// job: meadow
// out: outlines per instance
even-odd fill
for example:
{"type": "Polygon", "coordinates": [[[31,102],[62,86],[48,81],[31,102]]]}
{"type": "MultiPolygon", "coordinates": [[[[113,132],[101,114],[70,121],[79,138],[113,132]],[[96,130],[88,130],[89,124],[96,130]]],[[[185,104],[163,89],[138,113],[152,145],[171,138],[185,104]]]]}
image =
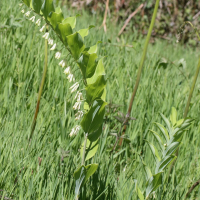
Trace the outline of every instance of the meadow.
{"type": "MultiPolygon", "coordinates": [[[[1,199],[40,199],[44,200],[57,199],[74,199],[75,182],[73,174],[80,162],[80,147],[83,142],[81,132],[74,137],[69,136],[71,130],[75,124],[73,106],[75,102],[69,90],[70,85],[52,51],[48,51],[48,65],[47,74],[43,90],[37,122],[31,144],[28,140],[37,100],[37,96],[42,76],[44,61],[44,39],[36,26],[24,18],[18,5],[20,1],[14,0],[0,1],[0,148],[0,193],[1,199]]],[[[95,25],[90,31],[90,37],[86,37],[87,44],[94,45],[94,41],[102,41],[99,45],[98,56],[103,57],[107,80],[106,91],[106,100],[108,104],[105,115],[103,133],[99,140],[99,146],[96,154],[88,163],[99,163],[98,169],[85,185],[85,190],[81,194],[80,199],[104,199],[133,200],[138,199],[135,189],[136,183],[142,191],[145,187],[145,177],[139,154],[144,160],[152,170],[156,167],[152,155],[144,139],[156,143],[149,130],[158,130],[153,123],[157,122],[162,123],[161,113],[169,117],[172,107],[177,108],[178,118],[182,118],[199,57],[199,49],[176,42],[176,37],[172,36],[170,41],[155,38],[155,42],[149,45],[143,71],[131,114],[137,120],[131,121],[126,131],[126,137],[121,148],[115,152],[111,152],[116,140],[112,135],[118,127],[118,123],[114,116],[121,112],[126,114],[133,89],[135,84],[137,72],[144,44],[145,38],[136,32],[124,32],[117,41],[117,34],[124,24],[114,24],[111,18],[107,20],[107,33],[100,27],[104,18],[97,15],[92,15],[84,11],[77,11],[64,7],[64,14],[68,16],[80,14],[77,21],[77,29],[95,25]]],[[[170,178],[158,188],[150,199],[166,200],[171,199],[184,199],[188,190],[194,182],[200,179],[199,161],[200,157],[200,141],[199,137],[200,127],[199,119],[200,107],[200,82],[198,78],[190,106],[188,117],[195,119],[192,125],[185,133],[179,151],[179,155],[170,178]]],[[[70,57],[67,64],[73,68],[75,76],[81,79],[81,74],[77,66],[70,57]]],[[[200,199],[200,190],[197,186],[190,196],[190,199],[200,199]]],[[[164,178],[169,175],[167,169],[164,178]]]]}

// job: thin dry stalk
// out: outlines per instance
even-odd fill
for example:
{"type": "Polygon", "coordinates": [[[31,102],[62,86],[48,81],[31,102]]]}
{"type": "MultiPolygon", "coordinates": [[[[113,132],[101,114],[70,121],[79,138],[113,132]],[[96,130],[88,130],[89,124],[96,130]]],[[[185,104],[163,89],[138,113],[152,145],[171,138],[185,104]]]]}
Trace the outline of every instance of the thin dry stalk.
{"type": "Polygon", "coordinates": [[[124,30],[133,16],[134,16],[138,13],[139,9],[140,11],[141,9],[144,5],[145,4],[142,4],[130,15],[129,16],[125,22],[125,23],[121,30],[119,31],[118,36],[121,35],[124,30]]]}
{"type": "Polygon", "coordinates": [[[104,28],[104,32],[108,31],[107,30],[106,25],[107,14],[109,7],[109,0],[107,0],[106,5],[105,14],[104,15],[104,19],[102,24],[100,28],[103,26],[104,28]]]}

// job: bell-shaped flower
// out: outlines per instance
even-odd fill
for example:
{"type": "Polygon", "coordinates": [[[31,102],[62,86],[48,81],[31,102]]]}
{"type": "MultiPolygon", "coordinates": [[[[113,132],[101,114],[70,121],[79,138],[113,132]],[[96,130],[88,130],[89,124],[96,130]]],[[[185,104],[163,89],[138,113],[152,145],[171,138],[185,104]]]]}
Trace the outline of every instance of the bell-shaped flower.
{"type": "Polygon", "coordinates": [[[40,32],[43,32],[45,29],[45,25],[41,27],[43,28],[40,29],[40,32]]]}
{"type": "Polygon", "coordinates": [[[26,15],[24,16],[29,17],[30,13],[30,11],[29,11],[24,14],[26,15]]]}
{"type": "Polygon", "coordinates": [[[72,93],[78,89],[79,85],[79,83],[77,81],[75,84],[70,87],[71,93],[72,93]]]}
{"type": "Polygon", "coordinates": [[[80,110],[80,107],[82,102],[80,101],[78,101],[74,104],[73,109],[76,110],[80,110]]]}
{"type": "Polygon", "coordinates": [[[56,42],[51,48],[50,50],[55,50],[56,46],[56,42]]]}
{"type": "Polygon", "coordinates": [[[38,26],[40,26],[41,22],[41,21],[42,20],[38,19],[35,24],[38,26]]]}
{"type": "Polygon", "coordinates": [[[74,75],[69,72],[70,73],[67,78],[69,81],[70,82],[74,81],[73,82],[76,80],[75,79],[73,76],[74,75]]]}
{"type": "Polygon", "coordinates": [[[47,31],[42,37],[46,39],[48,39],[49,35],[49,33],[47,31]]]}
{"type": "MultiPolygon", "coordinates": [[[[59,63],[59,64],[63,69],[65,67],[65,63],[64,60],[61,60],[59,63]]],[[[64,72],[65,74],[68,74],[69,72],[65,73],[65,71],[64,72]]],[[[64,69],[66,70],[68,68],[64,69]]],[[[70,66],[69,69],[70,71],[70,66]]]]}
{"type": "Polygon", "coordinates": [[[81,127],[78,125],[76,125],[71,131],[69,135],[70,135],[70,137],[74,136],[75,134],[76,136],[81,127]]]}
{"type": "Polygon", "coordinates": [[[29,20],[33,22],[35,21],[35,16],[32,16],[29,20]]]}
{"type": "Polygon", "coordinates": [[[61,54],[62,53],[58,52],[55,54],[55,58],[58,59],[60,58],[61,54]]]}
{"type": "Polygon", "coordinates": [[[77,120],[81,119],[84,113],[82,112],[84,111],[78,111],[75,115],[76,118],[74,119],[77,120]]]}

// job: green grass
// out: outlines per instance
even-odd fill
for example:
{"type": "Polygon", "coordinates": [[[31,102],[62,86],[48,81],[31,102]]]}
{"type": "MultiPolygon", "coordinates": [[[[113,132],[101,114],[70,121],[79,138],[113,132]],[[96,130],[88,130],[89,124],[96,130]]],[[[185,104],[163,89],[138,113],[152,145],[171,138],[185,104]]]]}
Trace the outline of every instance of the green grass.
{"type": "MultiPolygon", "coordinates": [[[[14,199],[73,199],[75,184],[73,174],[81,162],[79,150],[84,137],[81,132],[74,138],[69,138],[70,129],[78,122],[74,122],[74,112],[72,108],[75,102],[69,90],[70,86],[62,70],[58,65],[58,61],[54,57],[54,52],[49,51],[47,75],[43,91],[36,127],[30,147],[28,142],[28,138],[35,109],[44,63],[44,39],[36,26],[24,19],[16,0],[8,0],[8,7],[4,1],[0,3],[0,14],[1,18],[0,25],[0,147],[0,195],[14,199]],[[6,29],[1,28],[11,16],[11,21],[6,29]],[[62,151],[67,151],[67,157],[61,162],[62,151]],[[15,28],[12,19],[23,26],[15,28]],[[43,158],[40,167],[38,157],[43,158]]],[[[87,190],[86,194],[83,193],[80,199],[106,199],[137,199],[134,180],[136,178],[142,191],[145,187],[145,179],[141,164],[137,154],[143,151],[144,160],[154,172],[154,161],[147,145],[143,142],[143,137],[147,135],[149,141],[153,138],[149,133],[148,129],[155,129],[153,122],[161,122],[159,111],[169,117],[172,106],[176,107],[179,114],[178,118],[182,118],[187,99],[198,61],[199,51],[177,44],[174,37],[174,42],[170,43],[156,39],[156,43],[149,46],[139,88],[133,105],[132,114],[137,120],[131,122],[126,133],[131,140],[130,144],[124,143],[121,151],[110,157],[108,150],[115,144],[115,138],[109,135],[110,131],[117,123],[113,116],[105,123],[104,136],[100,138],[100,144],[96,155],[88,163],[99,163],[98,170],[86,184],[87,190]],[[163,57],[169,59],[166,69],[158,66],[158,60],[163,57]],[[183,58],[186,62],[186,68],[179,67],[178,61],[183,58]]],[[[78,19],[78,28],[83,28],[95,23],[96,27],[91,30],[91,37],[87,38],[87,44],[92,45],[99,40],[103,42],[99,46],[99,55],[106,56],[104,61],[107,78],[107,102],[121,105],[120,111],[126,113],[136,78],[137,71],[144,43],[144,39],[130,32],[121,36],[119,44],[116,39],[121,25],[115,26],[112,21],[108,21],[106,34],[99,27],[102,22],[102,18],[98,16],[92,16],[83,11],[78,19]],[[134,45],[134,48],[122,47],[125,43],[134,45]],[[108,38],[113,42],[108,44],[108,38]],[[114,47],[113,43],[120,45],[114,47]]],[[[196,120],[193,125],[185,134],[177,162],[169,183],[164,184],[156,192],[156,199],[182,199],[181,195],[186,193],[191,184],[200,178],[199,162],[200,156],[199,148],[200,144],[199,136],[200,128],[199,122],[200,104],[200,81],[198,80],[193,96],[188,116],[196,120]]],[[[69,55],[69,64],[73,69],[77,80],[81,78],[80,72],[69,55]]],[[[192,194],[191,199],[200,196],[200,191],[198,186],[192,194]]],[[[66,11],[70,16],[71,11],[66,11]]]]}

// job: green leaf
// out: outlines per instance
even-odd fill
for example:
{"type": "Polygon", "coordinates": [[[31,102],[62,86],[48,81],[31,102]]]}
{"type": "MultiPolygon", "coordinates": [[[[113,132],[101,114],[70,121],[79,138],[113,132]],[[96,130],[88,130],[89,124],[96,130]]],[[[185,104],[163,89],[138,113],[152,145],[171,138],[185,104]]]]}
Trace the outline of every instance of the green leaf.
{"type": "Polygon", "coordinates": [[[180,144],[179,142],[174,142],[172,143],[168,146],[167,147],[163,154],[163,157],[165,157],[165,156],[173,154],[176,150],[180,144]]]}
{"type": "Polygon", "coordinates": [[[70,35],[66,37],[67,39],[67,43],[69,47],[73,57],[74,57],[75,60],[79,60],[78,59],[85,48],[85,45],[83,44],[83,40],[79,33],[76,32],[76,33],[70,35]]]}
{"type": "Polygon", "coordinates": [[[146,140],[146,141],[148,144],[154,157],[155,161],[158,161],[156,160],[160,161],[161,159],[158,153],[158,151],[156,147],[151,143],[146,140]]]}
{"type": "Polygon", "coordinates": [[[155,172],[157,173],[161,172],[169,166],[171,162],[173,162],[174,159],[176,159],[176,156],[172,155],[170,155],[165,157],[157,164],[155,172]]]}
{"type": "Polygon", "coordinates": [[[156,122],[157,123],[155,123],[158,128],[159,128],[166,140],[167,142],[169,139],[169,135],[165,127],[161,124],[156,122]]]}
{"type": "Polygon", "coordinates": [[[59,22],[60,24],[64,18],[63,15],[62,11],[58,13],[54,12],[50,12],[49,17],[48,15],[48,20],[49,20],[54,29],[56,29],[56,28],[59,22]]]}
{"type": "Polygon", "coordinates": [[[176,124],[177,114],[177,112],[175,108],[173,106],[172,108],[170,118],[171,121],[173,126],[176,124]]]}
{"type": "Polygon", "coordinates": [[[171,132],[171,128],[169,120],[161,113],[160,114],[162,118],[166,124],[169,132],[171,132]]]}
{"type": "Polygon", "coordinates": [[[147,183],[146,194],[146,199],[148,198],[150,194],[158,188],[162,183],[162,172],[161,172],[159,173],[158,173],[152,176],[147,183]]]}
{"type": "Polygon", "coordinates": [[[70,24],[66,23],[58,23],[55,29],[56,33],[61,37],[61,39],[66,46],[67,46],[66,37],[67,36],[71,35],[73,32],[71,27],[70,24]]]}
{"type": "Polygon", "coordinates": [[[137,195],[138,196],[140,200],[144,200],[144,197],[141,191],[137,185],[137,180],[134,180],[135,184],[135,188],[137,195]]]}
{"type": "Polygon", "coordinates": [[[175,128],[180,126],[184,121],[184,119],[181,119],[177,121],[175,125],[175,128]]]}
{"type": "Polygon", "coordinates": [[[83,165],[74,172],[75,182],[76,182],[75,185],[76,183],[75,190],[75,199],[78,199],[81,187],[84,185],[91,175],[92,176],[94,174],[98,167],[98,164],[89,164],[91,165],[83,166],[83,165]]]}
{"type": "Polygon", "coordinates": [[[32,0],[32,4],[33,8],[35,11],[35,12],[39,14],[40,12],[40,10],[42,6],[43,0],[32,0]]]}
{"type": "Polygon", "coordinates": [[[96,57],[97,59],[97,55],[96,53],[90,54],[87,52],[83,52],[81,56],[80,57],[77,62],[82,72],[83,76],[84,79],[89,78],[93,76],[95,72],[97,64],[96,57]]]}
{"type": "Polygon", "coordinates": [[[94,83],[97,79],[99,77],[97,76],[104,75],[105,75],[105,70],[103,64],[103,58],[101,58],[98,62],[95,73],[94,74],[92,77],[87,79],[87,83],[90,84],[94,83]]]}
{"type": "Polygon", "coordinates": [[[24,3],[29,7],[30,7],[30,4],[31,0],[23,0],[24,3]]]}
{"type": "Polygon", "coordinates": [[[41,10],[46,20],[47,18],[50,13],[50,12],[54,12],[55,11],[53,3],[53,0],[44,0],[44,2],[41,8],[41,10]]]}
{"type": "Polygon", "coordinates": [[[150,130],[152,134],[153,134],[157,141],[161,149],[163,149],[164,144],[162,140],[162,139],[158,133],[152,130],[150,130]]]}
{"type": "Polygon", "coordinates": [[[94,131],[88,135],[88,139],[92,142],[96,141],[98,139],[102,132],[102,126],[101,126],[95,131],[94,131]]]}
{"type": "Polygon", "coordinates": [[[76,16],[70,17],[65,18],[62,23],[64,24],[68,23],[66,24],[70,24],[71,28],[74,29],[76,24],[76,20],[77,16],[80,16],[78,15],[76,15],[76,16]]]}
{"type": "Polygon", "coordinates": [[[89,111],[84,115],[82,121],[81,120],[81,125],[85,133],[89,133],[87,134],[89,135],[94,132],[97,131],[102,124],[103,122],[103,117],[104,115],[106,102],[105,102],[102,100],[95,100],[89,111]]]}
{"type": "Polygon", "coordinates": [[[92,25],[88,27],[89,28],[79,30],[78,32],[81,36],[84,41],[84,37],[85,37],[89,34],[89,30],[95,26],[92,25]]]}
{"type": "MultiPolygon", "coordinates": [[[[85,161],[93,157],[96,153],[99,145],[98,146],[98,141],[94,142],[92,142],[89,140],[87,140],[86,147],[85,161]]],[[[84,141],[81,146],[80,153],[82,159],[83,152],[84,143],[84,141]]]]}
{"type": "Polygon", "coordinates": [[[145,172],[147,182],[152,176],[151,170],[149,168],[144,162],[140,156],[140,158],[145,172]]]}
{"type": "Polygon", "coordinates": [[[97,48],[99,43],[103,43],[100,41],[99,40],[96,44],[96,45],[90,47],[88,51],[89,54],[96,53],[97,53],[97,48]]]}
{"type": "Polygon", "coordinates": [[[91,105],[92,102],[96,99],[100,99],[103,93],[106,83],[105,76],[103,75],[97,78],[96,82],[92,84],[88,84],[86,87],[86,100],[89,105],[91,105]]]}

